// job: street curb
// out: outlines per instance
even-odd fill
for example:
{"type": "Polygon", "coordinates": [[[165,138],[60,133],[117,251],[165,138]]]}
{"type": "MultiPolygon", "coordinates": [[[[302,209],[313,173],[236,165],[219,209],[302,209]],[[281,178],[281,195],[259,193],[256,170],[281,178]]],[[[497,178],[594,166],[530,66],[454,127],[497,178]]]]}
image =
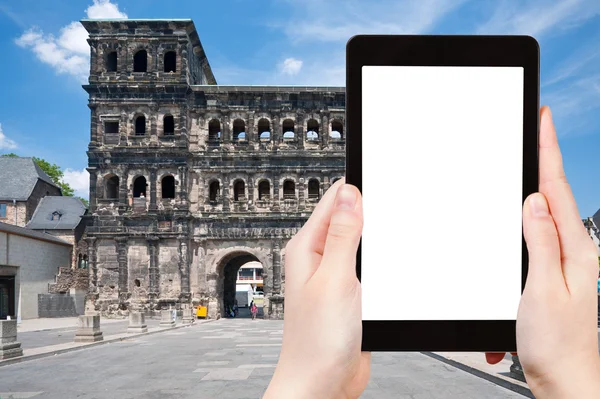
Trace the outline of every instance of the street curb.
{"type": "MultiPolygon", "coordinates": [[[[110,343],[125,341],[130,339],[175,330],[187,327],[192,327],[195,323],[190,325],[186,324],[176,325],[178,326],[164,328],[159,330],[151,331],[143,333],[132,334],[122,337],[105,339],[101,341],[94,342],[74,347],[61,349],[30,355],[25,354],[19,357],[2,360],[0,360],[0,367],[19,363],[37,359],[75,351],[110,343]]],[[[204,324],[215,321],[217,319],[208,319],[198,324],[204,324]]]]}
{"type": "Polygon", "coordinates": [[[535,398],[529,389],[496,376],[475,368],[437,354],[430,352],[419,352],[425,355],[462,370],[500,386],[529,398],[535,399],[535,398]]]}

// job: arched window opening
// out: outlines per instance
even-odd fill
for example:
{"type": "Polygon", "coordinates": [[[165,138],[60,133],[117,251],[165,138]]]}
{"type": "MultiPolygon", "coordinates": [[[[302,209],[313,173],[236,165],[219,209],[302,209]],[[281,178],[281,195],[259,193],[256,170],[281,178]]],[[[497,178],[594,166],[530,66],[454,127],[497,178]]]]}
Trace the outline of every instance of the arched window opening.
{"type": "Polygon", "coordinates": [[[309,199],[318,199],[320,196],[320,185],[318,180],[313,178],[309,180],[308,185],[308,195],[309,199]]]}
{"type": "Polygon", "coordinates": [[[293,140],[295,136],[294,129],[294,121],[290,119],[287,119],[282,122],[283,138],[285,140],[293,140]]]}
{"type": "Polygon", "coordinates": [[[307,123],[307,140],[311,141],[315,141],[318,140],[319,134],[319,123],[314,119],[310,119],[307,123]]]}
{"type": "Polygon", "coordinates": [[[117,199],[118,197],[119,185],[119,179],[118,177],[113,175],[114,176],[112,176],[106,180],[106,185],[105,198],[108,199],[117,199]]]}
{"type": "Polygon", "coordinates": [[[174,121],[174,117],[171,115],[166,115],[163,120],[163,134],[166,136],[174,135],[175,126],[174,121]]]}
{"type": "Polygon", "coordinates": [[[77,267],[79,268],[83,268],[83,258],[82,254],[79,254],[78,256],[77,267]]]}
{"type": "Polygon", "coordinates": [[[87,269],[88,267],[88,257],[87,255],[83,255],[82,266],[83,269],[87,269]]]}
{"type": "Polygon", "coordinates": [[[270,127],[270,123],[268,119],[263,118],[259,120],[258,125],[258,131],[260,134],[260,141],[270,141],[271,137],[270,127]]]}
{"type": "Polygon", "coordinates": [[[135,279],[134,281],[135,287],[140,287],[141,285],[141,283],[139,279],[135,279]]]}
{"type": "Polygon", "coordinates": [[[219,120],[215,119],[214,119],[209,122],[209,141],[216,141],[220,140],[221,136],[221,129],[219,120]]]}
{"type": "Polygon", "coordinates": [[[165,199],[171,199],[175,198],[175,180],[173,176],[168,175],[168,176],[163,177],[162,181],[161,182],[161,188],[162,198],[165,199]]]}
{"type": "Polygon", "coordinates": [[[237,180],[234,184],[234,201],[245,201],[245,185],[244,181],[240,180],[237,180]]]}
{"type": "Polygon", "coordinates": [[[245,141],[246,139],[245,126],[245,122],[241,119],[235,119],[233,123],[233,136],[234,140],[241,141],[245,141]]]}
{"type": "Polygon", "coordinates": [[[332,130],[331,134],[331,138],[340,139],[343,137],[343,126],[342,122],[338,120],[334,120],[331,124],[331,128],[332,130]]]}
{"type": "Polygon", "coordinates": [[[135,121],[135,135],[138,136],[142,136],[146,134],[146,121],[145,116],[138,116],[135,121]]]}
{"type": "Polygon", "coordinates": [[[220,189],[220,185],[218,181],[214,181],[210,183],[209,190],[209,200],[213,202],[219,201],[218,200],[220,189]]]}
{"type": "Polygon", "coordinates": [[[176,72],[176,55],[175,51],[169,51],[165,53],[164,58],[164,72],[176,72]]]}
{"type": "Polygon", "coordinates": [[[107,72],[116,72],[117,70],[117,51],[113,51],[107,54],[106,63],[106,68],[107,72]]]}
{"type": "Polygon", "coordinates": [[[270,185],[269,181],[265,180],[264,180],[260,182],[258,187],[259,191],[259,200],[269,200],[270,198],[270,185]]]}
{"type": "Polygon", "coordinates": [[[134,56],[134,72],[147,72],[147,54],[146,50],[139,50],[134,56]]]}
{"type": "Polygon", "coordinates": [[[147,185],[146,180],[144,176],[138,176],[140,177],[136,178],[134,182],[133,193],[134,198],[142,197],[146,197],[146,187],[147,185]]]}
{"type": "Polygon", "coordinates": [[[286,180],[283,185],[283,191],[284,199],[294,199],[296,198],[295,187],[295,183],[291,180],[286,180]]]}

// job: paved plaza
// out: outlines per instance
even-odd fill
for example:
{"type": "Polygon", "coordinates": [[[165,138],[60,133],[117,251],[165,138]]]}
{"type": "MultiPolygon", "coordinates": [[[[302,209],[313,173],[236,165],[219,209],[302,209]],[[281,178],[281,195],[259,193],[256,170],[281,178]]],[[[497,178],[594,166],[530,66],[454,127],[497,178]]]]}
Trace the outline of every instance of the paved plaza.
{"type": "MultiPolygon", "coordinates": [[[[223,319],[206,323],[139,337],[119,342],[114,342],[53,356],[0,367],[0,398],[54,398],[124,399],[131,398],[192,398],[196,399],[209,398],[260,398],[268,385],[276,364],[281,346],[283,321],[239,319],[223,319]]],[[[415,399],[438,398],[523,398],[523,396],[420,353],[374,353],[371,379],[363,398],[410,398],[415,399]]],[[[117,328],[119,323],[113,323],[105,328],[117,328]]]]}

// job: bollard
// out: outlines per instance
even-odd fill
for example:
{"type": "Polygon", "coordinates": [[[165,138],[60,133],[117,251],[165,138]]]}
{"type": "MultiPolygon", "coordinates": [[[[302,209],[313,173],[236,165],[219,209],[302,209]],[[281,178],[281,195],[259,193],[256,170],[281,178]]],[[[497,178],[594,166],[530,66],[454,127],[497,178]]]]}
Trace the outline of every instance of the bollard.
{"type": "Polygon", "coordinates": [[[21,343],[17,342],[17,320],[0,320],[0,360],[8,359],[24,355],[21,347],[21,343]]]}
{"type": "Polygon", "coordinates": [[[171,310],[161,310],[161,316],[160,327],[174,327],[176,323],[174,317],[173,318],[174,312],[171,310]]]}
{"type": "Polygon", "coordinates": [[[127,332],[130,333],[144,333],[148,331],[147,326],[145,322],[145,317],[143,313],[139,312],[130,312],[129,317],[129,324],[127,332]]]}
{"type": "Polygon", "coordinates": [[[103,340],[103,334],[100,329],[100,315],[84,315],[78,317],[78,329],[75,335],[75,342],[94,342],[103,340]]]}
{"type": "Polygon", "coordinates": [[[182,320],[183,324],[193,324],[195,319],[193,309],[189,308],[191,309],[183,309],[183,315],[182,320]]]}

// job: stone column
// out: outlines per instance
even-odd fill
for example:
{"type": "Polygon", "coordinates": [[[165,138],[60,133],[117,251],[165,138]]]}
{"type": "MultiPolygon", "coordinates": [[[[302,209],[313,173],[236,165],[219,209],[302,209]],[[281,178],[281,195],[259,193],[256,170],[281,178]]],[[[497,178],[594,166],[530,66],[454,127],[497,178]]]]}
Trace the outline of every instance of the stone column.
{"type": "Polygon", "coordinates": [[[0,320],[0,360],[3,360],[21,356],[24,354],[21,347],[21,343],[17,342],[17,320],[0,320]]]}
{"type": "Polygon", "coordinates": [[[297,116],[296,135],[297,141],[297,145],[299,149],[304,149],[305,145],[305,140],[304,119],[304,115],[299,115],[297,116]]]}
{"type": "Polygon", "coordinates": [[[179,266],[181,285],[181,300],[186,303],[190,301],[190,277],[189,252],[188,237],[183,235],[178,235],[179,247],[179,266]]]}
{"type": "Polygon", "coordinates": [[[209,196],[206,196],[207,187],[206,186],[206,179],[202,177],[201,177],[200,173],[202,172],[197,172],[198,180],[197,178],[198,184],[198,211],[200,212],[204,212],[205,210],[206,203],[208,202],[209,196]]]}
{"type": "Polygon", "coordinates": [[[229,175],[225,174],[224,178],[223,187],[223,210],[224,212],[228,212],[230,211],[230,207],[229,186],[229,175]]]}
{"type": "Polygon", "coordinates": [[[128,172],[129,172],[127,168],[126,167],[123,171],[122,175],[120,176],[119,185],[119,205],[125,208],[128,204],[128,172]]]}
{"type": "Polygon", "coordinates": [[[90,136],[90,140],[89,147],[96,147],[101,141],[101,137],[99,133],[99,120],[97,114],[97,105],[89,105],[91,112],[90,136]]]}
{"type": "MultiPolygon", "coordinates": [[[[330,181],[330,177],[327,175],[326,174],[323,178],[323,196],[330,187],[331,185],[330,181]]],[[[327,173],[329,171],[323,171],[323,173],[327,173]]]]}
{"type": "Polygon", "coordinates": [[[223,127],[222,125],[223,143],[225,144],[230,144],[231,142],[231,136],[230,119],[229,114],[222,111],[222,117],[223,127]]]}
{"type": "Polygon", "coordinates": [[[254,199],[254,192],[255,188],[254,183],[254,175],[250,175],[248,178],[248,196],[249,210],[251,211],[255,211],[256,209],[256,205],[254,199]]]}
{"type": "Polygon", "coordinates": [[[274,175],[273,178],[273,189],[272,210],[275,211],[279,211],[280,209],[279,185],[279,175],[274,175]]]}
{"type": "Polygon", "coordinates": [[[157,117],[157,115],[153,112],[157,112],[157,107],[151,107],[152,113],[152,114],[149,119],[150,119],[150,135],[151,141],[156,142],[158,141],[157,117]]]}
{"type": "MultiPolygon", "coordinates": [[[[121,113],[121,116],[119,126],[120,141],[119,144],[124,146],[127,145],[128,133],[129,129],[128,116],[124,109],[121,113]]],[[[123,68],[122,70],[122,74],[126,77],[122,77],[123,81],[126,81],[127,77],[126,72],[125,73],[123,68]]]]}
{"type": "Polygon", "coordinates": [[[274,240],[272,249],[273,269],[273,280],[272,284],[273,288],[272,294],[281,294],[281,244],[279,240],[274,240]]]}
{"type": "Polygon", "coordinates": [[[89,275],[88,273],[89,282],[88,293],[92,294],[96,294],[98,292],[97,287],[97,267],[96,244],[96,237],[87,237],[86,239],[88,246],[88,263],[89,275]]]}
{"type": "Polygon", "coordinates": [[[329,125],[328,116],[324,114],[323,113],[321,120],[321,135],[322,147],[325,148],[328,146],[329,141],[330,129],[329,125]]]}
{"type": "Polygon", "coordinates": [[[206,239],[201,239],[198,244],[198,260],[199,264],[198,271],[198,284],[199,296],[203,297],[207,296],[208,292],[208,288],[206,270],[206,239]]]}
{"type": "Polygon", "coordinates": [[[180,107],[180,133],[182,137],[183,137],[185,141],[188,141],[188,133],[187,129],[188,119],[188,109],[186,105],[185,104],[180,107]]]}
{"type": "Polygon", "coordinates": [[[275,148],[277,148],[282,140],[282,136],[280,131],[281,127],[279,121],[279,115],[275,114],[273,116],[272,122],[272,126],[273,138],[272,136],[273,143],[275,148]]]}
{"type": "Polygon", "coordinates": [[[149,293],[148,297],[153,303],[157,300],[160,292],[159,287],[159,277],[158,254],[159,238],[155,236],[148,236],[147,239],[148,243],[149,263],[149,293]]]}
{"type": "Polygon", "coordinates": [[[90,176],[89,189],[89,202],[90,212],[95,211],[97,206],[97,194],[96,190],[97,186],[97,168],[93,167],[88,167],[87,170],[90,176]]]}
{"type": "Polygon", "coordinates": [[[180,182],[178,194],[180,204],[182,205],[186,205],[187,203],[187,180],[188,170],[187,166],[182,166],[178,167],[179,178],[180,182]]]}
{"type": "Polygon", "coordinates": [[[151,167],[149,168],[150,174],[150,198],[149,211],[155,211],[158,209],[157,204],[157,168],[155,167],[151,167]]]}
{"type": "Polygon", "coordinates": [[[306,180],[304,177],[300,177],[298,187],[298,199],[299,197],[298,205],[298,209],[301,211],[305,209],[306,207],[305,193],[306,187],[306,180]]]}
{"type": "Polygon", "coordinates": [[[115,238],[117,252],[118,268],[119,278],[118,276],[119,303],[125,303],[129,297],[128,292],[128,261],[127,257],[128,247],[128,237],[119,236],[115,238]]]}
{"type": "Polygon", "coordinates": [[[254,114],[249,114],[247,123],[246,128],[246,137],[249,144],[254,143],[256,140],[254,136],[254,114]]]}

